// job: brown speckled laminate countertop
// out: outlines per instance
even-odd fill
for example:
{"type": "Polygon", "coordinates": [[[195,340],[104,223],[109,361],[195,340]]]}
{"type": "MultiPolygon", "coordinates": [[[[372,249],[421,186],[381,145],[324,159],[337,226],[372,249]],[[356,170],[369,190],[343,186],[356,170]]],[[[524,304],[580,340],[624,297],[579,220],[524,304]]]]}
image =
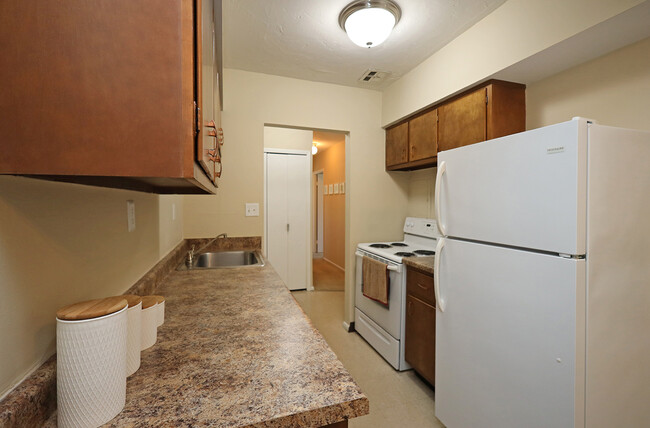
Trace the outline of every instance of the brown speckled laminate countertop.
{"type": "Polygon", "coordinates": [[[411,267],[430,274],[433,275],[434,271],[434,256],[425,256],[423,257],[405,257],[401,260],[406,266],[411,267]]]}
{"type": "Polygon", "coordinates": [[[126,405],[122,412],[105,426],[112,427],[208,426],[213,427],[317,427],[364,415],[369,412],[368,400],[318,332],[304,314],[272,268],[268,264],[264,267],[252,267],[172,272],[156,291],[166,297],[165,324],[158,329],[158,341],[153,347],[143,351],[141,368],[127,380],[126,405]]]}

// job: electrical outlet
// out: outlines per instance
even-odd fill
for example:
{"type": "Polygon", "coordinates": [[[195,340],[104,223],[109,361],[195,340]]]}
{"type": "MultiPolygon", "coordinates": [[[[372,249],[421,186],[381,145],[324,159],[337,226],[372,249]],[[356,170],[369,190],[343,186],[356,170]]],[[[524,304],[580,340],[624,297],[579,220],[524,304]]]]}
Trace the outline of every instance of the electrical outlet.
{"type": "Polygon", "coordinates": [[[127,217],[128,229],[129,233],[134,231],[136,227],[135,216],[135,204],[133,200],[127,200],[127,217]]]}
{"type": "Polygon", "coordinates": [[[259,216],[259,204],[257,203],[246,203],[246,214],[245,214],[247,217],[252,216],[259,216]]]}

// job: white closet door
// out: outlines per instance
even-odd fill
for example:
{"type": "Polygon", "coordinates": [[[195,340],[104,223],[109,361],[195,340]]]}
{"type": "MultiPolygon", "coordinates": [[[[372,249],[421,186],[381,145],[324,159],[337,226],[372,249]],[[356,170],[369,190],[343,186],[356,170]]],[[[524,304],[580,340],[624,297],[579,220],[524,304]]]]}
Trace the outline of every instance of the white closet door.
{"type": "Polygon", "coordinates": [[[287,155],[287,179],[288,197],[287,201],[288,219],[288,280],[287,285],[291,290],[307,288],[307,261],[309,228],[310,224],[308,215],[310,199],[309,166],[309,158],[305,155],[287,155]]]}
{"type": "Polygon", "coordinates": [[[267,258],[286,285],[291,290],[305,289],[308,285],[308,265],[310,226],[310,164],[308,155],[267,153],[267,258]]]}
{"type": "Polygon", "coordinates": [[[268,260],[279,275],[285,284],[288,284],[288,267],[287,263],[288,239],[286,228],[288,223],[287,208],[288,189],[287,184],[287,156],[269,153],[266,157],[267,161],[267,254],[268,260]]]}

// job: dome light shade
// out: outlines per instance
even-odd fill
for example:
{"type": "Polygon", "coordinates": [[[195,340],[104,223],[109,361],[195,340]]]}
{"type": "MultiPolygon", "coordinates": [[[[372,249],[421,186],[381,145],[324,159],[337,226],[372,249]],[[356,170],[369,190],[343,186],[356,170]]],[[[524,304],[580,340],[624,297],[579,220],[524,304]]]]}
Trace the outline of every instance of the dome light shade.
{"type": "Polygon", "coordinates": [[[345,30],[352,42],[359,46],[368,48],[376,46],[382,43],[389,37],[392,30],[399,20],[401,13],[399,6],[390,0],[376,1],[378,0],[361,0],[352,3],[345,7],[339,17],[339,24],[345,30]]]}
{"type": "Polygon", "coordinates": [[[314,141],[312,147],[311,151],[312,155],[313,155],[317,154],[318,150],[316,141],[315,143],[314,141]]]}

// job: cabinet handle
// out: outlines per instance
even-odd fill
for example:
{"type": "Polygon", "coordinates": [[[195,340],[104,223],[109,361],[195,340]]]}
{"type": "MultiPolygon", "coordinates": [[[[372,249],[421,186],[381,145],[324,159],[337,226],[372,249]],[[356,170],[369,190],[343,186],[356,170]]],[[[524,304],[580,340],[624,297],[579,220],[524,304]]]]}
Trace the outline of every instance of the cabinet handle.
{"type": "Polygon", "coordinates": [[[409,316],[412,316],[412,301],[409,300],[408,303],[407,308],[407,312],[409,316]]]}
{"type": "Polygon", "coordinates": [[[423,285],[418,282],[416,284],[421,288],[424,290],[428,290],[429,288],[428,284],[427,286],[425,286],[423,285]]]}
{"type": "Polygon", "coordinates": [[[209,128],[216,129],[216,125],[214,121],[213,120],[209,120],[211,121],[206,122],[205,127],[209,128]]]}

